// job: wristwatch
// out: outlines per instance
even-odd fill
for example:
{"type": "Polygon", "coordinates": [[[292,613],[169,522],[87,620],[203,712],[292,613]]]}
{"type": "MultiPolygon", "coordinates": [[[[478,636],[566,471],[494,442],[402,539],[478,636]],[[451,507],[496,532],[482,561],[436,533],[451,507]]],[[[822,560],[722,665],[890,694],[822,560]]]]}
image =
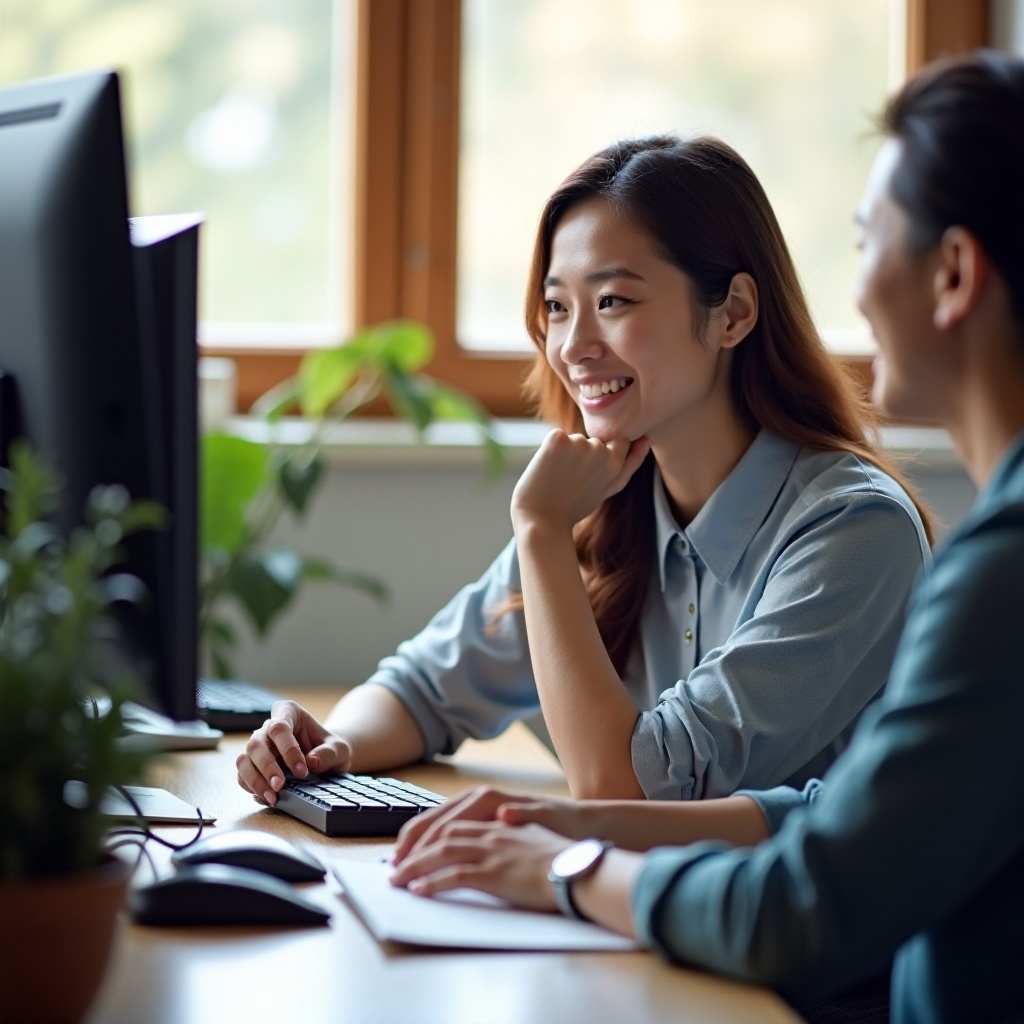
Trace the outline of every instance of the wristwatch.
{"type": "Polygon", "coordinates": [[[559,910],[568,918],[576,920],[587,920],[576,907],[571,894],[572,883],[589,875],[598,867],[606,851],[614,845],[610,841],[589,838],[570,845],[557,854],[553,860],[548,874],[559,910]]]}

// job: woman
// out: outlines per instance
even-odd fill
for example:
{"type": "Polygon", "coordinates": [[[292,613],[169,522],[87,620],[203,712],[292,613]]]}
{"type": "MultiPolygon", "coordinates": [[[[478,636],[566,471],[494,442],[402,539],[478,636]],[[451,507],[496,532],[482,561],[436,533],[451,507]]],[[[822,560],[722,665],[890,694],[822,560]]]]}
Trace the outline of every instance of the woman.
{"type": "Polygon", "coordinates": [[[540,707],[574,796],[697,799],[726,795],[740,787],[798,783],[823,771],[844,747],[857,716],[885,684],[912,584],[930,551],[924,518],[872,438],[873,414],[815,331],[782,235],[761,186],[740,156],[718,140],[659,137],[615,145],[588,160],[552,195],[541,217],[528,292],[527,325],[539,351],[530,386],[545,419],[556,424],[516,487],[511,508],[515,539],[479,581],[463,590],[419,636],[401,645],[368,682],[346,695],[323,726],[295,704],[281,704],[238,761],[239,784],[272,805],[284,771],[375,770],[454,750],[465,737],[489,737],[540,707]]]}
{"type": "Polygon", "coordinates": [[[782,787],[689,806],[525,801],[481,792],[407,827],[396,851],[396,883],[426,894],[466,885],[500,894],[519,904],[553,909],[560,890],[572,910],[642,940],[672,959],[773,986],[803,1002],[867,977],[894,956],[891,1014],[896,1021],[1024,1020],[1024,820],[1018,811],[1024,764],[1018,728],[1024,716],[1024,630],[1024,307],[1024,60],[983,51],[970,58],[925,69],[895,96],[883,117],[887,138],[873,167],[858,218],[863,238],[858,300],[879,344],[873,392],[877,405],[889,415],[940,420],[981,493],[971,514],[947,542],[916,592],[886,692],[862,720],[851,746],[827,776],[800,791],[782,787]],[[565,837],[597,836],[633,850],[683,843],[642,856],[590,842],[575,882],[554,858],[570,843],[565,837]]]}

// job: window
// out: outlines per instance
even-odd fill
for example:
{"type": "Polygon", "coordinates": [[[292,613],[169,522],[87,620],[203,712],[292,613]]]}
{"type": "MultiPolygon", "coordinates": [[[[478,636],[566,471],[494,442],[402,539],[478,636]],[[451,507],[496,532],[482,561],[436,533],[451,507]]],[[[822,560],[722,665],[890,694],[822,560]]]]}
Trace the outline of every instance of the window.
{"type": "Polygon", "coordinates": [[[0,80],[6,82],[110,66],[120,70],[133,214],[201,211],[206,219],[201,234],[203,338],[208,342],[272,340],[305,344],[339,340],[351,324],[351,249],[352,189],[355,5],[353,0],[234,0],[0,0],[0,80]]]}
{"type": "MultiPolygon", "coordinates": [[[[526,362],[507,353],[474,352],[459,343],[456,336],[456,229],[462,4],[457,0],[362,0],[359,16],[360,85],[358,102],[362,128],[357,146],[361,170],[357,177],[357,205],[365,220],[356,238],[356,322],[369,322],[399,315],[419,318],[433,327],[437,345],[431,372],[477,394],[499,416],[525,413],[519,384],[526,362]],[[366,224],[375,222],[380,230],[367,232],[366,224]]],[[[905,0],[905,17],[895,23],[905,36],[906,68],[912,70],[939,55],[984,45],[988,39],[988,0],[905,0]]],[[[272,379],[269,360],[254,369],[272,379]]],[[[866,377],[870,371],[868,359],[855,363],[866,377]]]]}
{"type": "MultiPolygon", "coordinates": [[[[500,108],[479,88],[495,68],[486,47],[504,44],[506,28],[493,19],[511,19],[510,44],[554,46],[557,38],[530,40],[522,24],[542,19],[532,32],[595,33],[594,7],[612,4],[631,34],[654,31],[638,23],[634,10],[647,5],[661,17],[708,22],[704,7],[720,18],[745,6],[783,12],[742,51],[769,66],[776,50],[803,56],[820,45],[820,30],[806,28],[800,10],[825,7],[841,11],[869,53],[870,95],[888,86],[883,49],[894,41],[910,70],[943,53],[968,49],[988,42],[988,0],[752,0],[288,0],[75,0],[0,0],[0,81],[55,71],[102,39],[89,58],[129,69],[128,128],[140,151],[132,155],[135,210],[202,206],[208,215],[210,279],[204,281],[204,314],[209,321],[236,325],[206,331],[206,351],[236,358],[242,407],[294,370],[303,346],[327,341],[349,326],[408,316],[431,325],[437,346],[430,372],[476,394],[498,416],[524,415],[519,383],[527,361],[516,352],[522,286],[517,257],[494,269],[475,257],[503,229],[487,226],[474,238],[474,205],[494,203],[480,182],[504,173],[500,157],[489,172],[474,152],[482,122],[500,108]],[[161,176],[145,181],[146,160],[169,159],[163,149],[169,136],[190,139],[192,168],[168,162],[161,176]],[[236,250],[220,249],[230,214],[241,227],[236,250]],[[206,181],[220,205],[193,197],[189,176],[206,181]],[[265,183],[249,187],[244,161],[261,163],[265,183]],[[140,66],[147,60],[160,70],[150,87],[140,66]],[[228,129],[238,131],[238,145],[223,146],[228,129]],[[902,15],[890,20],[884,9],[891,3],[902,15]],[[223,251],[223,271],[212,265],[223,251]]],[[[560,151],[553,144],[531,196],[523,190],[523,233],[531,235],[539,202],[577,161],[616,134],[665,127],[723,132],[754,165],[775,204],[798,260],[812,245],[800,240],[801,200],[786,200],[774,182],[786,174],[771,146],[749,134],[762,98],[741,97],[734,120],[723,124],[708,105],[684,115],[645,95],[632,102],[651,106],[642,123],[598,120],[560,151]]],[[[849,203],[844,197],[833,247],[847,263],[816,284],[816,256],[803,269],[819,321],[849,314],[852,265],[849,203]]],[[[857,132],[877,104],[871,98],[829,137],[855,148],[857,132]]],[[[669,61],[661,60],[666,91],[677,87],[669,61]]],[[[520,186],[503,178],[499,194],[505,199],[520,186]]],[[[751,90],[743,61],[736,89],[751,90]]],[[[623,64],[610,77],[621,84],[629,69],[623,64]]]]}
{"type": "Polygon", "coordinates": [[[904,69],[890,70],[890,11],[901,6],[885,0],[653,0],[462,0],[462,21],[456,336],[468,349],[533,351],[522,322],[523,299],[538,212],[561,179],[584,159],[619,138],[668,132],[683,135],[710,133],[732,144],[750,163],[767,191],[792,252],[818,322],[834,330],[857,331],[860,323],[850,299],[856,267],[850,220],[878,142],[869,135],[870,119],[904,69]]]}

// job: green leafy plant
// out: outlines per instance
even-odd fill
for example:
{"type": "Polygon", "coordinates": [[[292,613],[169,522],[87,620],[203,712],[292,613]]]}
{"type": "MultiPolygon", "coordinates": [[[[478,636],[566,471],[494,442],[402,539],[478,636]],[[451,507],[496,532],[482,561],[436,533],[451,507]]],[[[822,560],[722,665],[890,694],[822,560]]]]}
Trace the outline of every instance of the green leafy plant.
{"type": "Polygon", "coordinates": [[[302,359],[297,374],[262,396],[254,410],[273,424],[294,408],[313,425],[307,441],[300,445],[266,445],[224,433],[207,433],[202,442],[201,493],[202,577],[200,603],[200,634],[206,662],[218,677],[232,676],[232,653],[239,639],[226,608],[233,604],[256,634],[263,638],[308,580],[325,581],[353,588],[377,600],[385,600],[388,591],[378,579],[270,542],[271,533],[284,515],[300,521],[307,512],[324,476],[323,445],[335,425],[380,396],[420,433],[439,419],[474,423],[479,430],[488,472],[497,472],[504,466],[504,450],[494,437],[487,412],[469,396],[420,372],[431,356],[433,344],[429,329],[410,321],[394,321],[364,329],[340,346],[310,352],[302,359]]]}
{"type": "Polygon", "coordinates": [[[146,753],[126,750],[117,742],[123,731],[121,705],[136,692],[137,680],[128,674],[103,682],[109,688],[109,711],[98,715],[95,696],[102,666],[102,648],[118,639],[111,607],[116,601],[139,598],[142,585],[136,578],[110,571],[122,560],[121,541],[132,532],[161,525],[162,509],[151,503],[132,503],[123,487],[96,488],[88,498],[85,524],[65,538],[49,520],[60,492],[59,478],[20,441],[10,448],[11,469],[0,469],[0,486],[5,492],[4,530],[0,539],[0,780],[0,880],[71,873],[97,865],[102,858],[101,839],[107,825],[98,807],[107,787],[135,780],[145,763],[146,753]]]}

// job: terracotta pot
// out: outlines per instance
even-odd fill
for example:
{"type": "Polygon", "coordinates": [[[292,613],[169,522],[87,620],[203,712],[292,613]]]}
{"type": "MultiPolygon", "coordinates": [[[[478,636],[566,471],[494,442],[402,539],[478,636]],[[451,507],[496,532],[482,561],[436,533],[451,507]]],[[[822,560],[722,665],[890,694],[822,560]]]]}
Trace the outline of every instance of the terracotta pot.
{"type": "Polygon", "coordinates": [[[72,876],[61,876],[0,884],[0,1024],[72,1024],[83,1018],[103,981],[131,871],[130,866],[113,857],[95,870],[72,876]]]}

